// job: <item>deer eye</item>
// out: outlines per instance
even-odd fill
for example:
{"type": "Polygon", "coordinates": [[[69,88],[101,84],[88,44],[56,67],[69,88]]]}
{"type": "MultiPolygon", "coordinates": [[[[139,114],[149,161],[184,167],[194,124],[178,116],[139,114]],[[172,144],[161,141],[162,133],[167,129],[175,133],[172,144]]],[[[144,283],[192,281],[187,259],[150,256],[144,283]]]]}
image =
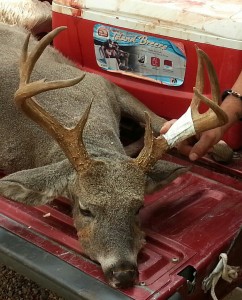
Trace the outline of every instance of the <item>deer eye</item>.
{"type": "Polygon", "coordinates": [[[83,209],[79,207],[79,210],[82,215],[86,217],[94,217],[90,210],[86,209],[83,209]]]}

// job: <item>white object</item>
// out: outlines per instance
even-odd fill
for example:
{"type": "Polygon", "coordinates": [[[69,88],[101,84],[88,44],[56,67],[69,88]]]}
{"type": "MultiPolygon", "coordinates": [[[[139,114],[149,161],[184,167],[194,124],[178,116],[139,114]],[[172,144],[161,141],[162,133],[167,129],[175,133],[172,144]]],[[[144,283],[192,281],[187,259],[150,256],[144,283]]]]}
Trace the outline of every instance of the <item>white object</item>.
{"type": "Polygon", "coordinates": [[[163,135],[163,136],[166,140],[168,144],[171,148],[181,141],[182,141],[196,134],[193,121],[192,119],[191,108],[190,106],[187,111],[171,126],[167,133],[163,135]]]}
{"type": "Polygon", "coordinates": [[[54,0],[52,4],[52,9],[57,12],[70,15],[78,15],[77,11],[79,10],[79,15],[83,18],[97,22],[106,23],[110,25],[123,27],[144,32],[156,34],[188,40],[195,42],[206,43],[229,48],[242,50],[242,0],[186,0],[182,1],[160,0],[107,0],[103,1],[91,0],[54,0]]]}

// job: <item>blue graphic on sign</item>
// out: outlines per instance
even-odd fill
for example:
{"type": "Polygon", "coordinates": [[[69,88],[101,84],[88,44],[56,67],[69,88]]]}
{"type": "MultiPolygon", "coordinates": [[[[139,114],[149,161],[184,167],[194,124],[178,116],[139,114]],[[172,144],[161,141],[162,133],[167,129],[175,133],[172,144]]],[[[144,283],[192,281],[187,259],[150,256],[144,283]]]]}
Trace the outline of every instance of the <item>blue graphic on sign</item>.
{"type": "Polygon", "coordinates": [[[94,27],[94,41],[95,53],[98,65],[103,69],[112,72],[117,72],[132,76],[138,77],[172,86],[179,86],[183,84],[184,80],[186,65],[186,58],[184,48],[182,43],[175,43],[168,40],[118,29],[113,27],[96,24],[94,27]]]}

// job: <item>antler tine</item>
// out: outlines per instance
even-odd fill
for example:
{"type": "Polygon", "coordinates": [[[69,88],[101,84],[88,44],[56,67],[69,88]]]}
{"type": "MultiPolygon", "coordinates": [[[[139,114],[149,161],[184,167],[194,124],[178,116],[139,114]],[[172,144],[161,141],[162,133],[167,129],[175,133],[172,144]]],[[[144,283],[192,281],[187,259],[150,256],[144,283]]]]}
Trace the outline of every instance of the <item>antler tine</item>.
{"type": "Polygon", "coordinates": [[[149,170],[155,163],[158,159],[160,159],[165,152],[169,149],[169,145],[165,139],[161,137],[155,138],[153,132],[151,124],[151,120],[150,116],[146,111],[145,113],[145,120],[146,122],[144,140],[144,146],[143,148],[136,159],[134,159],[134,163],[144,170],[145,171],[149,170]]]}
{"type": "MultiPolygon", "coordinates": [[[[88,166],[91,161],[85,147],[83,140],[83,131],[85,126],[88,119],[91,108],[93,102],[94,96],[93,97],[90,104],[89,105],[86,109],[80,120],[76,126],[72,129],[70,129],[75,140],[77,141],[78,145],[79,153],[78,157],[79,157],[83,158],[81,160],[79,159],[76,164],[76,170],[78,171],[83,170],[84,166],[83,163],[83,159],[84,161],[88,166]]],[[[75,150],[75,149],[76,148],[72,149],[75,150]]]]}
{"type": "Polygon", "coordinates": [[[16,92],[14,97],[15,103],[27,116],[47,131],[58,143],[75,169],[78,171],[88,166],[91,162],[82,140],[83,132],[91,107],[92,102],[86,110],[83,116],[74,128],[70,129],[63,126],[52,116],[37,103],[33,97],[34,96],[45,91],[72,86],[80,82],[84,78],[85,74],[77,78],[66,80],[60,80],[48,82],[41,80],[29,83],[30,76],[36,62],[44,50],[57,34],[66,28],[62,27],[54,30],[46,35],[43,41],[41,40],[32,51],[29,55],[27,53],[29,41],[29,37],[28,35],[23,47],[23,51],[20,64],[20,83],[19,88],[16,92]]]}
{"type": "Polygon", "coordinates": [[[72,86],[80,82],[84,78],[85,74],[80,77],[72,79],[66,80],[60,80],[48,82],[45,82],[44,79],[39,81],[33,82],[29,84],[29,80],[33,69],[35,64],[45,49],[54,38],[56,36],[62,31],[68,28],[63,26],[53,30],[41,39],[36,46],[28,56],[28,49],[30,34],[28,34],[25,41],[23,46],[22,53],[20,61],[20,85],[21,89],[18,90],[15,94],[15,102],[18,107],[21,106],[23,99],[22,97],[19,97],[19,93],[24,94],[26,98],[31,97],[45,91],[72,86]]]}
{"type": "Polygon", "coordinates": [[[196,86],[194,89],[194,95],[191,104],[186,113],[181,116],[171,127],[166,134],[155,138],[152,131],[150,118],[146,112],[146,124],[144,146],[138,157],[133,161],[146,172],[154,165],[156,161],[160,159],[164,153],[170,148],[174,147],[178,143],[194,135],[213,128],[225,124],[228,120],[226,113],[218,106],[219,88],[218,80],[213,66],[207,55],[201,50],[197,48],[198,62],[198,69],[196,82],[196,86]],[[203,95],[202,95],[204,83],[203,72],[203,62],[207,66],[211,87],[213,101],[203,95]],[[209,106],[209,110],[201,115],[198,111],[198,106],[201,100],[209,106]]]}
{"type": "Polygon", "coordinates": [[[212,100],[216,103],[218,104],[220,95],[220,91],[218,78],[213,65],[207,54],[203,51],[197,47],[196,46],[196,50],[200,67],[200,69],[198,66],[198,73],[196,82],[196,86],[197,90],[201,93],[203,93],[204,77],[203,62],[205,63],[208,73],[211,88],[212,100]]]}
{"type": "MultiPolygon", "coordinates": [[[[198,60],[197,72],[196,77],[196,81],[195,85],[198,91],[200,91],[201,95],[203,93],[204,85],[204,68],[202,60],[201,53],[198,51],[200,50],[196,45],[195,47],[196,51],[198,60]]],[[[197,97],[193,96],[191,104],[191,107],[193,107],[198,110],[199,105],[200,103],[200,99],[197,97]]]]}
{"type": "Polygon", "coordinates": [[[42,38],[38,43],[38,46],[34,48],[30,54],[31,55],[26,54],[28,53],[28,49],[29,41],[31,35],[30,32],[27,36],[23,46],[22,53],[20,61],[20,82],[29,82],[30,76],[34,67],[35,64],[43,52],[44,50],[53,40],[59,33],[67,28],[66,26],[62,26],[53,30],[42,38]]]}
{"type": "Polygon", "coordinates": [[[209,58],[205,52],[200,49],[196,47],[196,50],[198,58],[198,66],[196,83],[196,87],[194,87],[194,95],[192,99],[191,106],[192,116],[194,123],[195,131],[198,133],[215,127],[224,125],[228,121],[227,116],[220,108],[218,109],[218,105],[220,95],[220,91],[218,79],[214,68],[209,58]],[[208,98],[201,93],[203,93],[204,79],[204,65],[206,66],[211,88],[212,101],[208,98]],[[202,114],[198,113],[198,107],[201,101],[207,104],[209,108],[207,112],[202,114]],[[203,122],[206,117],[207,122],[203,122]]]}

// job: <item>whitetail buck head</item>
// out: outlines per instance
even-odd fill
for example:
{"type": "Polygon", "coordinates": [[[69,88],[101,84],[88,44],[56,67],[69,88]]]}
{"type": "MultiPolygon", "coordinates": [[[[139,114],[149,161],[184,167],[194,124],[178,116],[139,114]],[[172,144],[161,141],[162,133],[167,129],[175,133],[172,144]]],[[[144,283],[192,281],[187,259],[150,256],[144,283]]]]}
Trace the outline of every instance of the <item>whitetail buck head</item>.
{"type": "MultiPolygon", "coordinates": [[[[138,275],[137,262],[137,256],[144,243],[144,235],[139,227],[138,214],[140,209],[143,205],[144,195],[155,190],[160,184],[159,160],[165,151],[172,147],[178,141],[205,130],[224,124],[227,119],[226,114],[217,105],[219,94],[217,78],[211,63],[204,52],[197,50],[199,61],[195,92],[192,102],[191,107],[182,119],[179,126],[175,130],[171,128],[166,135],[155,138],[152,132],[150,116],[146,113],[146,126],[144,147],[136,159],[123,155],[115,158],[104,155],[97,158],[91,157],[86,149],[83,137],[85,126],[88,121],[92,99],[84,114],[76,126],[70,129],[63,126],[34,100],[33,96],[45,91],[71,86],[81,81],[83,77],[70,80],[45,82],[44,80],[30,82],[30,76],[36,62],[46,47],[58,33],[65,28],[61,27],[56,29],[43,38],[35,48],[28,54],[28,44],[29,38],[25,41],[20,67],[20,83],[19,88],[15,94],[15,103],[26,115],[41,126],[56,140],[68,159],[57,165],[65,170],[59,179],[63,191],[58,193],[52,190],[44,191],[34,191],[34,185],[31,191],[24,187],[13,175],[7,176],[9,194],[5,190],[5,194],[16,200],[25,197],[27,204],[30,197],[35,198],[35,204],[43,204],[61,194],[66,196],[73,201],[73,210],[74,222],[81,245],[86,254],[100,263],[108,281],[114,287],[123,288],[134,285],[138,275]],[[203,62],[207,66],[212,88],[213,102],[202,95],[203,89],[203,62]],[[200,100],[204,101],[210,108],[206,113],[201,114],[197,111],[200,100]]],[[[28,182],[39,176],[45,181],[46,179],[35,171],[28,170],[28,182]]],[[[52,169],[51,177],[56,183],[57,169],[52,169]]],[[[47,167],[43,166],[43,170],[47,167]]]]}

